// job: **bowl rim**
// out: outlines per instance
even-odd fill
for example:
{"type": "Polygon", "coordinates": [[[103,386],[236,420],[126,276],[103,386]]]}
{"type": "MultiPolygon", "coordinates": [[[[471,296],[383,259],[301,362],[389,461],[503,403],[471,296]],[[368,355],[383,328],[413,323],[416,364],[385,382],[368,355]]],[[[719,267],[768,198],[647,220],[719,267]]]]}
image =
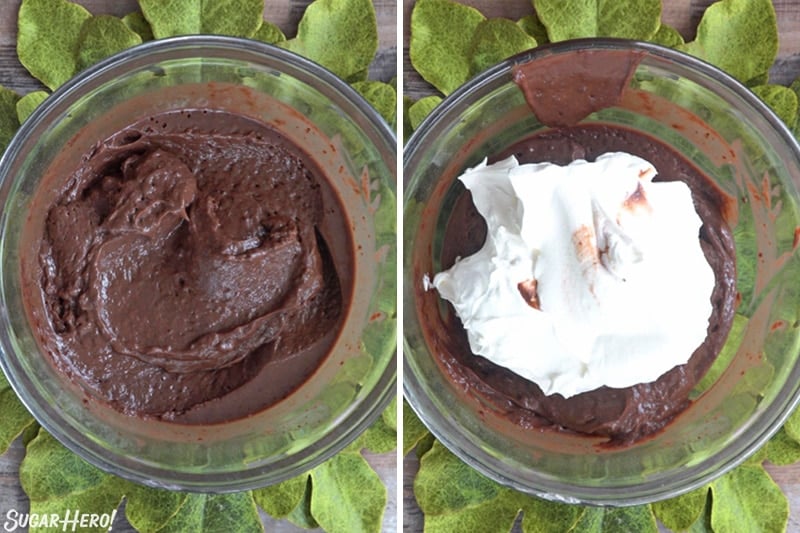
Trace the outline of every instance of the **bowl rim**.
{"type": "MultiPolygon", "coordinates": [[[[5,232],[9,192],[16,180],[9,179],[8,167],[21,155],[21,149],[36,128],[49,119],[53,110],[79,96],[86,87],[97,88],[114,79],[115,75],[125,75],[130,64],[150,65],[164,60],[212,57],[226,57],[224,53],[237,52],[251,60],[261,59],[261,64],[313,86],[331,96],[342,97],[361,117],[360,126],[368,126],[375,136],[376,146],[394,180],[386,179],[387,185],[396,192],[397,150],[396,134],[375,109],[353,87],[323,66],[292,51],[267,43],[239,37],[216,35],[183,35],[143,43],[119,52],[85,69],[57,88],[28,118],[17,130],[0,158],[0,234],[5,232]]],[[[285,457],[276,463],[252,467],[264,462],[241,462],[239,470],[221,470],[210,473],[194,471],[177,471],[136,458],[134,462],[103,447],[60,417],[59,410],[47,405],[35,390],[35,386],[15,356],[13,343],[4,334],[0,336],[0,367],[16,396],[39,424],[69,450],[103,471],[152,487],[204,493],[227,493],[259,488],[283,481],[301,473],[297,469],[286,472],[285,457]],[[269,476],[277,465],[281,472],[278,476],[269,476]]],[[[394,335],[394,351],[372,389],[360,400],[366,412],[353,409],[322,438],[299,451],[291,451],[289,458],[299,457],[303,472],[308,471],[340,452],[377,420],[397,392],[397,336],[394,335]]],[[[0,324],[10,324],[8,308],[4,304],[0,308],[0,324]]],[[[0,302],[6,302],[5,283],[0,285],[0,302]]],[[[0,280],[4,275],[4,268],[0,264],[0,280]]]]}
{"type": "MultiPolygon", "coordinates": [[[[495,468],[499,463],[481,446],[466,439],[454,417],[444,415],[426,394],[410,360],[409,354],[413,352],[404,330],[402,344],[404,353],[402,386],[405,399],[417,416],[441,443],[464,462],[498,483],[547,500],[566,503],[618,507],[646,504],[681,495],[705,485],[743,463],[777,432],[795,408],[800,408],[800,384],[796,387],[792,395],[779,406],[772,421],[755,434],[751,434],[745,447],[740,444],[745,438],[740,438],[700,463],[679,470],[697,470],[701,475],[677,485],[672,478],[649,487],[647,482],[613,488],[583,485],[569,482],[553,482],[538,474],[532,479],[506,468],[504,473],[495,468]],[[631,495],[630,490],[643,488],[648,490],[631,495]],[[715,460],[718,464],[709,469],[708,463],[715,460]]],[[[512,80],[512,70],[515,66],[534,61],[546,56],[586,50],[619,50],[636,51],[678,64],[698,75],[710,77],[750,105],[782,139],[800,162],[800,144],[782,120],[761,100],[743,84],[719,68],[697,57],[658,44],[630,39],[601,37],[576,39],[544,44],[515,55],[491,67],[467,81],[444,99],[420,124],[410,137],[403,154],[404,212],[418,187],[417,176],[409,177],[408,168],[416,166],[415,157],[424,152],[429,135],[435,135],[437,128],[456,110],[462,109],[474,90],[490,85],[483,95],[512,80]]],[[[407,249],[404,235],[404,323],[418,319],[414,300],[411,261],[412,250],[407,249]]],[[[800,379],[800,357],[788,376],[787,384],[795,374],[800,379]]]]}

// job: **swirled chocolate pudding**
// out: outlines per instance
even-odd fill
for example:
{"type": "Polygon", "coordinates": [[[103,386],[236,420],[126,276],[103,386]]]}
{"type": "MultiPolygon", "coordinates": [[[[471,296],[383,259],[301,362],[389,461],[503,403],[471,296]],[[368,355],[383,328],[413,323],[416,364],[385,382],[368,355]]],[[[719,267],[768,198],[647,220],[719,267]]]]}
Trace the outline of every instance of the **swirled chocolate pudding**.
{"type": "Polygon", "coordinates": [[[47,211],[40,240],[30,244],[37,257],[33,271],[24,272],[24,291],[36,336],[57,369],[93,397],[126,414],[192,423],[217,422],[239,418],[265,408],[290,394],[315,371],[335,340],[350,300],[353,246],[343,208],[335,192],[310,157],[275,130],[249,117],[215,110],[189,109],[158,114],[138,121],[96,145],[76,169],[49,168],[39,191],[57,191],[35,195],[31,209],[47,211]]]}
{"type": "Polygon", "coordinates": [[[456,188],[456,199],[442,216],[443,230],[437,271],[427,272],[416,289],[426,340],[438,363],[455,387],[485,407],[524,429],[545,428],[606,438],[613,445],[631,443],[659,431],[690,404],[690,394],[717,357],[730,331],[736,304],[734,239],[726,218],[729,199],[705,174],[673,148],[646,134],[624,126],[582,121],[589,113],[618,104],[640,59],[637,54],[586,51],[570,58],[548,57],[514,70],[515,79],[544,129],[463,173],[456,188]]]}

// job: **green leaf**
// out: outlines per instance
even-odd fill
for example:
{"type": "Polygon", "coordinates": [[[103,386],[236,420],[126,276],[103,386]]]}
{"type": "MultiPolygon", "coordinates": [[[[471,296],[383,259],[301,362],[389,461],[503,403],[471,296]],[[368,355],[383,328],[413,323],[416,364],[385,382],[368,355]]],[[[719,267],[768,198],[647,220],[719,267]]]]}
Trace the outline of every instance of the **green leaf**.
{"type": "Polygon", "coordinates": [[[478,26],[485,18],[480,12],[473,8],[448,0],[418,0],[412,10],[410,26],[411,32],[409,48],[410,61],[417,72],[425,79],[445,95],[449,94],[469,78],[471,72],[470,49],[472,42],[472,37],[478,26]]]}
{"type": "Polygon", "coordinates": [[[327,533],[337,533],[380,532],[384,510],[386,506],[386,489],[378,476],[360,454],[342,452],[311,471],[312,493],[310,507],[312,516],[327,533]],[[376,497],[379,493],[383,497],[376,497]]]}
{"type": "MultiPolygon", "coordinates": [[[[18,399],[15,393],[7,381],[2,371],[0,371],[0,413],[3,413],[0,417],[0,455],[6,452],[9,446],[27,427],[31,426],[34,422],[33,418],[18,399]]],[[[3,96],[0,91],[0,98],[3,96]]],[[[2,115],[0,115],[0,120],[2,120],[2,115]]]]}
{"type": "Polygon", "coordinates": [[[522,524],[522,528],[525,533],[560,533],[573,531],[587,510],[581,506],[559,503],[536,498],[528,498],[524,503],[524,514],[522,524]]]}
{"type": "Polygon", "coordinates": [[[427,433],[423,438],[418,441],[415,450],[416,455],[420,459],[431,450],[436,440],[432,433],[427,433]]]}
{"type": "MultiPolygon", "coordinates": [[[[18,94],[11,90],[4,87],[0,86],[0,153],[5,150],[14,134],[20,126],[16,110],[16,106],[21,97],[18,94]]],[[[5,377],[1,383],[5,383],[5,377]]],[[[0,425],[2,425],[3,421],[0,421],[0,425]]],[[[3,372],[0,372],[1,377],[3,372]]]]}
{"type": "Polygon", "coordinates": [[[25,95],[16,102],[16,113],[20,124],[26,120],[30,115],[49,95],[46,91],[35,91],[25,95]]]}
{"type": "Polygon", "coordinates": [[[351,75],[345,78],[345,81],[350,84],[354,84],[352,83],[367,81],[369,74],[369,69],[364,69],[351,75]]]}
{"type": "Polygon", "coordinates": [[[353,88],[360,94],[375,108],[388,124],[394,128],[396,121],[397,94],[394,87],[386,83],[377,81],[360,81],[352,84],[353,88]]]}
{"type": "Polygon", "coordinates": [[[744,83],[767,72],[775,60],[778,49],[778,31],[774,6],[770,0],[722,0],[713,4],[706,9],[698,26],[696,39],[679,48],[709,62],[724,70],[744,83]]]}
{"type": "Polygon", "coordinates": [[[151,26],[144,16],[139,10],[128,14],[122,17],[122,22],[131,30],[140,36],[142,42],[153,40],[155,38],[151,26]]]}
{"type": "Polygon", "coordinates": [[[550,41],[555,42],[574,38],[603,36],[645,40],[651,40],[660,27],[661,7],[661,0],[629,0],[625,1],[615,0],[533,0],[537,14],[548,31],[550,41]]]}
{"type": "Polygon", "coordinates": [[[715,532],[758,531],[784,531],[788,522],[789,508],[786,497],[764,469],[759,465],[745,464],[735,469],[728,474],[711,483],[712,496],[711,525],[715,532]]]}
{"type": "Polygon", "coordinates": [[[374,453],[386,453],[396,449],[397,445],[397,400],[394,396],[390,403],[377,420],[348,448],[350,451],[357,452],[364,448],[374,453]]]}
{"type": "Polygon", "coordinates": [[[184,493],[152,488],[131,484],[126,496],[125,515],[131,525],[139,531],[149,531],[153,532],[160,531],[169,526],[184,510],[185,506],[189,505],[189,493],[184,493]]]}
{"type": "Polygon", "coordinates": [[[798,442],[800,442],[800,408],[796,408],[789,416],[784,424],[784,429],[789,437],[798,442]]]}
{"type": "MultiPolygon", "coordinates": [[[[559,530],[577,533],[614,533],[619,532],[658,533],[658,528],[655,517],[649,505],[618,508],[609,507],[605,508],[586,507],[580,508],[582,512],[575,517],[571,516],[564,511],[559,521],[569,528],[559,530]],[[571,520],[575,520],[574,524],[570,526],[571,520]]],[[[528,531],[540,531],[550,533],[556,533],[558,530],[547,527],[528,531]]],[[[534,520],[544,520],[547,518],[543,517],[534,520]]]]}
{"type": "Polygon", "coordinates": [[[397,430],[397,413],[398,409],[397,400],[397,396],[394,396],[387,407],[381,415],[381,420],[390,428],[396,432],[397,430]]]}
{"type": "Polygon", "coordinates": [[[46,432],[40,431],[28,446],[26,456],[20,467],[20,481],[31,502],[31,512],[63,515],[66,509],[78,509],[83,513],[114,513],[123,498],[127,494],[126,515],[131,524],[141,531],[175,532],[186,531],[256,531],[262,528],[252,493],[248,492],[222,495],[190,494],[139,486],[103,472],[84,461],[61,445],[46,432]]]}
{"type": "Polygon", "coordinates": [[[538,42],[513,21],[502,18],[495,18],[482,21],[477,27],[473,35],[469,48],[470,60],[470,73],[474,75],[518,53],[536,47],[538,42]]]}
{"type": "Polygon", "coordinates": [[[402,118],[403,116],[402,131],[403,143],[406,144],[413,131],[409,116],[409,108],[413,105],[414,101],[413,99],[403,94],[403,109],[402,118]]]}
{"type": "Polygon", "coordinates": [[[655,517],[649,505],[636,506],[617,508],[604,508],[602,523],[599,532],[618,532],[628,531],[640,533],[658,533],[658,528],[655,517]]]}
{"type": "Polygon", "coordinates": [[[411,452],[422,439],[429,434],[427,427],[422,423],[411,408],[404,400],[403,405],[403,454],[404,456],[411,452]]]}
{"type": "Polygon", "coordinates": [[[286,40],[285,35],[279,27],[267,21],[262,21],[262,24],[252,37],[254,39],[270,44],[278,43],[286,40]]]}
{"type": "Polygon", "coordinates": [[[652,42],[668,47],[673,48],[685,44],[685,42],[681,34],[674,28],[662,23],[656,33],[652,38],[652,42]]]}
{"type": "Polygon", "coordinates": [[[121,19],[108,15],[93,16],[85,22],[81,31],[77,54],[77,66],[79,70],[83,69],[118,52],[142,43],[142,39],[139,34],[128,28],[121,19]]]}
{"type": "Polygon", "coordinates": [[[311,513],[312,483],[310,475],[308,477],[303,497],[297,506],[290,512],[286,519],[297,526],[307,529],[313,529],[319,527],[319,525],[314,518],[311,513]]]}
{"type": "Polygon", "coordinates": [[[239,492],[239,493],[215,495],[192,495],[205,500],[203,530],[211,532],[217,531],[233,533],[238,532],[246,532],[263,531],[263,527],[251,492],[239,492]]]}
{"type": "Polygon", "coordinates": [[[375,421],[351,446],[352,451],[360,451],[363,447],[374,453],[386,453],[396,449],[397,443],[397,435],[396,430],[387,425],[382,417],[375,421]]]}
{"type": "MultiPolygon", "coordinates": [[[[178,533],[186,531],[209,532],[231,532],[229,533],[263,531],[263,527],[251,492],[241,492],[230,494],[187,494],[172,498],[173,502],[181,502],[175,507],[175,512],[161,526],[158,530],[141,529],[143,531],[157,531],[161,533],[178,533]]],[[[159,516],[164,514],[162,509],[159,516]]]]}
{"type": "MultiPolygon", "coordinates": [[[[798,101],[800,101],[800,78],[796,78],[791,84],[790,87],[798,98],[798,101]]],[[[800,136],[800,116],[795,123],[789,125],[793,132],[796,137],[800,136]]]]}
{"type": "Polygon", "coordinates": [[[520,511],[515,498],[511,498],[503,500],[482,503],[455,513],[450,513],[439,515],[425,515],[424,524],[426,533],[489,533],[493,532],[502,533],[509,532],[520,511]]]}
{"type": "Polygon", "coordinates": [[[91,14],[80,5],[64,0],[23,0],[20,6],[18,17],[17,53],[21,64],[36,78],[49,88],[53,90],[71,78],[78,70],[76,55],[81,38],[81,30],[85,21],[91,18],[91,14]]]}
{"type": "Polygon", "coordinates": [[[656,518],[664,524],[667,528],[678,531],[686,530],[699,520],[702,515],[705,508],[709,493],[709,487],[705,486],[677,497],[653,503],[652,508],[656,518]]]}
{"type": "Polygon", "coordinates": [[[346,79],[367,69],[377,53],[378,46],[377,23],[374,6],[370,0],[315,0],[307,8],[298,26],[297,37],[280,44],[288,49],[314,61],[324,66],[342,78],[346,79]]]}
{"type": "MultiPolygon", "coordinates": [[[[56,514],[63,518],[66,509],[78,510],[82,513],[115,514],[125,492],[127,482],[104,472],[92,466],[64,447],[45,431],[40,431],[27,447],[26,455],[20,466],[20,481],[23,489],[30,499],[30,512],[42,515],[56,514]]],[[[61,531],[60,527],[37,529],[33,531],[61,531]]],[[[92,528],[81,531],[104,531],[108,528],[92,528]]]]}
{"type": "Polygon", "coordinates": [[[154,37],[158,39],[179,35],[194,34],[217,34],[251,38],[262,24],[264,8],[264,0],[217,0],[210,2],[203,0],[139,0],[139,4],[144,16],[151,26],[154,37]]]}
{"type": "Polygon", "coordinates": [[[571,531],[583,533],[600,532],[602,531],[604,512],[603,508],[593,508],[586,508],[579,518],[575,526],[571,531]]]}
{"type": "MultiPolygon", "coordinates": [[[[658,528],[655,517],[649,505],[618,508],[609,507],[605,508],[583,507],[582,512],[577,515],[577,519],[572,527],[560,530],[578,533],[614,533],[619,532],[658,533],[658,528]]],[[[567,526],[573,518],[564,512],[563,517],[559,520],[567,526]]],[[[555,529],[542,528],[536,531],[557,533],[555,529]]]]}
{"type": "Polygon", "coordinates": [[[256,503],[270,515],[276,518],[285,518],[296,508],[300,505],[304,497],[309,480],[309,474],[305,473],[280,483],[253,491],[253,495],[256,503]]]}
{"type": "Polygon", "coordinates": [[[756,76],[745,82],[745,85],[750,88],[761,85],[766,85],[769,81],[769,72],[765,72],[756,76]]]}
{"type": "Polygon", "coordinates": [[[751,90],[769,106],[783,122],[791,128],[798,121],[798,95],[790,88],[779,85],[770,84],[754,86],[751,90]]]}
{"type": "Polygon", "coordinates": [[[420,459],[420,467],[414,482],[414,491],[417,501],[425,516],[425,531],[429,533],[448,533],[452,531],[467,532],[505,532],[509,531],[517,516],[530,497],[504,487],[485,477],[458,459],[436,440],[430,451],[420,459]]]}
{"type": "Polygon", "coordinates": [[[453,531],[480,532],[489,531],[508,532],[520,512],[524,511],[522,528],[525,533],[559,533],[567,531],[587,533],[598,532],[633,531],[647,533],[656,533],[658,529],[655,516],[650,505],[619,508],[597,508],[577,506],[547,501],[531,497],[502,486],[488,479],[462,462],[438,443],[434,442],[431,450],[421,458],[419,471],[414,483],[415,496],[425,516],[425,532],[447,532],[453,531]]]}
{"type": "Polygon", "coordinates": [[[23,430],[21,437],[22,442],[25,447],[34,439],[37,437],[41,429],[41,427],[38,423],[34,421],[23,430]]]}
{"type": "Polygon", "coordinates": [[[429,113],[442,102],[442,98],[435,95],[430,95],[422,98],[410,106],[408,112],[411,126],[415,131],[429,113]]]}
{"type": "Polygon", "coordinates": [[[535,14],[528,15],[520,19],[515,23],[529,35],[534,38],[539,45],[549,42],[549,37],[547,33],[547,29],[541,21],[539,17],[535,14]]]}
{"type": "Polygon", "coordinates": [[[763,448],[765,451],[766,459],[776,465],[789,465],[800,461],[800,443],[788,435],[785,428],[781,428],[767,443],[763,448]]]}
{"type": "Polygon", "coordinates": [[[745,464],[752,464],[757,466],[761,466],[763,462],[767,459],[767,447],[766,445],[759,448],[751,455],[746,459],[745,464]]]}
{"type": "Polygon", "coordinates": [[[711,499],[708,498],[704,509],[699,518],[687,529],[687,533],[715,533],[711,526],[711,499]]]}
{"type": "Polygon", "coordinates": [[[430,450],[420,459],[420,467],[414,482],[414,493],[422,511],[427,515],[440,515],[481,504],[505,494],[505,489],[476,471],[464,463],[437,441],[430,450]]]}

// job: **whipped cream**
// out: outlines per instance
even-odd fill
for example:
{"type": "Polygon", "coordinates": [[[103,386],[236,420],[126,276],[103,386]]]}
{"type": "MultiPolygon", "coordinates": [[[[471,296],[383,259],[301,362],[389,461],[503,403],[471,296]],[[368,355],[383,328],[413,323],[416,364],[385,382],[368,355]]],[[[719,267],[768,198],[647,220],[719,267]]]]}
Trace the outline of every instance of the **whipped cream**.
{"type": "Polygon", "coordinates": [[[489,227],[486,242],[476,254],[458,260],[449,270],[436,274],[431,284],[441,296],[451,302],[466,329],[472,353],[478,354],[539,385],[545,394],[557,393],[568,397],[603,386],[621,388],[652,381],[679,364],[685,364],[705,338],[712,309],[710,299],[716,280],[699,244],[701,220],[696,213],[688,186],[682,182],[652,182],[657,170],[647,161],[626,153],[605,153],[592,163],[580,159],[564,167],[548,163],[519,165],[514,156],[489,166],[485,161],[459,178],[472,194],[473,202],[489,227]]]}

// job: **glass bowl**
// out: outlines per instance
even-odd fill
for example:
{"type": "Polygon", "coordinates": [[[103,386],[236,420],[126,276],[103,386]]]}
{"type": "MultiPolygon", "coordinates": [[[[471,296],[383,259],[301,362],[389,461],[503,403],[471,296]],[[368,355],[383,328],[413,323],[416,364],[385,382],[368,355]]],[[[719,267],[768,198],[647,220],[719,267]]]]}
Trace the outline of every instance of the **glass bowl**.
{"type": "Polygon", "coordinates": [[[569,41],[541,47],[512,58],[484,72],[450,95],[421,125],[409,141],[404,154],[404,365],[404,391],[408,402],[436,437],[460,458],[490,478],[513,488],[556,501],[618,506],[640,504],[675,496],[701,486],[741,463],[776,432],[800,398],[800,288],[798,188],[800,184],[800,147],[783,123],[749,90],[721,71],[697,59],[657,45],[613,39],[569,41]],[[603,439],[550,430],[524,429],[496,415],[480,393],[452,383],[436,355],[438,344],[432,332],[448,312],[435,290],[425,291],[423,277],[441,271],[442,235],[454,199],[464,189],[454,184],[459,173],[545,127],[533,116],[511,74],[514,65],[526,65],[527,73],[535,73],[536,62],[561,55],[568,62],[587,49],[605,53],[632,52],[642,57],[619,103],[589,115],[582,122],[623,126],[657,138],[696,165],[733,199],[729,203],[737,257],[737,307],[734,325],[722,351],[731,359],[721,357],[690,395],[691,404],[661,431],[627,446],[607,446],[603,439]]]}
{"type": "Polygon", "coordinates": [[[206,492],[223,492],[261,487],[298,475],[337,453],[374,421],[394,395],[396,378],[396,142],[394,134],[373,108],[348,85],[318,65],[283,49],[248,40],[211,36],[188,36],[148,43],[125,51],[88,69],[56,91],[22,126],[0,161],[0,243],[2,247],[0,333],[3,355],[0,362],[14,390],[42,427],[83,458],[106,471],[152,486],[206,492]],[[288,397],[261,411],[233,421],[201,425],[180,424],[127,416],[98,401],[84,402],[86,392],[58,374],[35,340],[23,304],[20,282],[20,250],[27,221],[41,219],[43,214],[29,211],[30,200],[44,174],[52,165],[71,169],[97,143],[128,124],[158,112],[183,108],[206,108],[240,113],[272,126],[314,158],[339,197],[352,230],[354,272],[349,307],[333,346],[317,370],[288,397]]]}

